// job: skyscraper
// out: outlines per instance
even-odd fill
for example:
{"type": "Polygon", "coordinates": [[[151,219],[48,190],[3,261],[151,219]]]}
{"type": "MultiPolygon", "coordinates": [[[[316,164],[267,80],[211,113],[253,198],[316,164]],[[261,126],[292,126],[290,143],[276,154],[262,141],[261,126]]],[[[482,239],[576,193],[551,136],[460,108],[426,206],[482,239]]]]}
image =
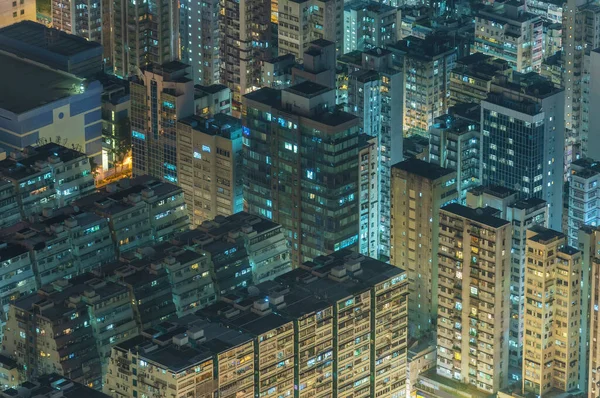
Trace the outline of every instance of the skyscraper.
{"type": "Polygon", "coordinates": [[[538,226],[545,226],[547,222],[547,215],[548,209],[545,201],[535,198],[519,200],[517,191],[497,186],[473,188],[467,195],[467,206],[472,208],[489,207],[499,210],[495,215],[508,221],[512,224],[512,238],[510,276],[510,323],[509,346],[509,362],[510,380],[521,379],[521,373],[523,350],[523,339],[525,315],[524,311],[526,250],[526,233],[528,229],[538,226]]]}
{"type": "Polygon", "coordinates": [[[294,54],[299,61],[302,55],[309,47],[309,42],[319,39],[324,39],[335,43],[336,55],[340,56],[343,52],[344,31],[343,12],[344,0],[278,0],[279,25],[278,36],[278,55],[294,54]]]}
{"type": "Polygon", "coordinates": [[[375,222],[374,228],[379,231],[379,257],[388,259],[390,255],[390,216],[390,169],[392,165],[403,160],[403,148],[402,113],[398,110],[402,108],[404,96],[404,81],[401,68],[394,65],[391,51],[379,48],[374,48],[363,52],[355,51],[342,57],[342,62],[346,64],[347,75],[346,87],[347,91],[346,110],[360,118],[361,132],[375,139],[378,148],[377,173],[379,189],[378,199],[380,215],[375,222]]]}
{"type": "Polygon", "coordinates": [[[172,182],[177,182],[177,143],[176,138],[177,120],[194,114],[194,85],[192,80],[187,77],[188,66],[177,61],[173,61],[162,65],[151,65],[143,69],[140,75],[130,83],[131,99],[132,159],[134,176],[149,175],[172,182]]]}
{"type": "Polygon", "coordinates": [[[270,0],[222,0],[221,5],[222,14],[219,20],[220,76],[221,83],[230,88],[232,93],[232,114],[237,117],[241,115],[242,96],[259,88],[261,76],[261,61],[268,59],[271,50],[269,47],[271,31],[270,23],[271,15],[270,0]]]}
{"type": "Polygon", "coordinates": [[[441,376],[474,386],[490,395],[507,386],[508,378],[509,286],[511,239],[511,226],[509,222],[493,216],[495,209],[473,209],[457,204],[450,204],[440,210],[439,265],[439,300],[437,323],[437,373],[441,376]]]}
{"type": "Polygon", "coordinates": [[[434,118],[447,113],[450,95],[450,73],[454,66],[457,54],[456,49],[447,35],[432,34],[423,39],[410,36],[387,48],[395,54],[396,58],[400,58],[404,69],[405,80],[404,107],[403,111],[404,115],[403,129],[405,135],[418,134],[428,136],[429,129],[434,122],[434,118]]]}
{"type": "Polygon", "coordinates": [[[437,314],[438,268],[437,252],[439,224],[439,209],[444,205],[457,199],[456,183],[456,172],[425,161],[412,158],[393,165],[391,172],[391,220],[390,263],[407,271],[409,282],[409,309],[411,313],[411,322],[409,329],[411,336],[418,336],[435,329],[435,325],[432,321],[437,314]]]}
{"type": "Polygon", "coordinates": [[[394,43],[401,38],[399,33],[401,32],[401,12],[396,8],[385,4],[367,0],[357,0],[345,4],[344,9],[344,41],[343,54],[357,50],[361,51],[383,46],[394,43]]]}
{"type": "Polygon", "coordinates": [[[480,144],[481,134],[478,121],[472,120],[468,117],[457,115],[446,114],[435,119],[430,131],[429,159],[431,163],[456,171],[456,186],[458,193],[458,202],[464,204],[466,200],[468,190],[480,184],[480,169],[481,165],[480,144]]]}
{"type": "Polygon", "coordinates": [[[590,136],[590,122],[595,116],[590,97],[596,94],[590,90],[590,74],[597,74],[597,68],[593,68],[590,60],[591,52],[600,46],[600,5],[582,0],[567,0],[564,7],[562,24],[563,64],[562,84],[565,91],[565,126],[567,130],[567,148],[566,152],[567,164],[576,159],[575,153],[581,150],[584,155],[595,157],[595,151],[588,152],[587,142],[594,139],[590,136]]]}
{"type": "Polygon", "coordinates": [[[208,0],[206,1],[192,1],[182,2],[181,6],[182,14],[185,18],[181,23],[180,33],[181,37],[181,58],[191,66],[190,74],[195,83],[207,86],[220,82],[220,33],[219,26],[220,5],[218,0],[208,0]]]}
{"type": "Polygon", "coordinates": [[[243,124],[244,131],[245,207],[251,213],[261,215],[281,224],[287,230],[292,252],[292,261],[295,266],[322,254],[358,245],[359,218],[358,201],[358,161],[359,157],[358,118],[346,112],[335,111],[335,90],[306,81],[281,91],[268,88],[263,88],[245,96],[243,124]]]}
{"type": "Polygon", "coordinates": [[[113,72],[120,77],[126,77],[137,74],[140,69],[152,64],[160,65],[179,58],[179,34],[178,36],[179,16],[178,2],[172,0],[115,0],[112,12],[113,27],[112,56],[113,72]]]}
{"type": "Polygon", "coordinates": [[[482,131],[481,148],[483,158],[482,179],[483,185],[498,185],[519,191],[522,198],[535,197],[545,200],[549,207],[549,227],[558,229],[562,229],[563,189],[564,117],[564,91],[554,88],[553,84],[534,73],[525,74],[514,73],[514,77],[494,85],[486,101],[482,101],[481,126],[482,131]]]}
{"type": "Polygon", "coordinates": [[[190,116],[177,121],[177,158],[178,184],[183,188],[192,226],[200,225],[205,221],[214,219],[217,215],[226,216],[243,211],[242,151],[242,127],[239,119],[223,114],[216,114],[213,118],[207,119],[197,116],[190,116]]]}
{"type": "Polygon", "coordinates": [[[88,40],[103,43],[105,39],[110,42],[110,32],[103,32],[102,21],[103,12],[108,12],[111,10],[103,10],[103,2],[100,0],[86,0],[82,1],[62,0],[51,0],[52,14],[52,26],[62,31],[82,37],[88,40]],[[105,33],[109,37],[104,38],[105,33]]]}
{"type": "Polygon", "coordinates": [[[519,72],[539,72],[541,66],[543,53],[543,34],[542,19],[537,15],[527,12],[525,4],[517,1],[506,1],[504,2],[496,2],[479,11],[475,19],[475,40],[471,48],[472,53],[479,52],[495,56],[506,60],[513,69],[519,72]]]}
{"type": "Polygon", "coordinates": [[[581,314],[580,313],[581,287],[582,283],[581,252],[566,245],[566,238],[562,233],[539,227],[527,232],[527,253],[525,287],[525,319],[523,349],[523,390],[542,396],[554,388],[566,392],[578,387],[579,378],[580,344],[579,339],[581,314]]]}

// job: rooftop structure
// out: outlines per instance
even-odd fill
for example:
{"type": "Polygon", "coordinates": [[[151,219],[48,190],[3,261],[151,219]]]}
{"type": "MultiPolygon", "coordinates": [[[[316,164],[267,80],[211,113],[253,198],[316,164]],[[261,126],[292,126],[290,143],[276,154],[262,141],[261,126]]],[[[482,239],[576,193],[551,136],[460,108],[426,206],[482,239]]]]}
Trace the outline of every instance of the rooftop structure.
{"type": "MultiPolygon", "coordinates": [[[[0,47],[4,51],[12,53],[16,55],[83,78],[91,78],[101,72],[103,66],[102,47],[98,42],[86,40],[85,38],[70,34],[54,28],[50,28],[42,24],[31,21],[23,21],[0,29],[0,47]]],[[[35,77],[28,74],[29,79],[35,77]]]]}
{"type": "Polygon", "coordinates": [[[110,396],[99,391],[65,377],[54,372],[53,374],[41,376],[35,380],[25,382],[13,388],[0,392],[0,398],[28,398],[32,397],[41,398],[79,398],[83,397],[90,398],[109,398],[110,396]]]}

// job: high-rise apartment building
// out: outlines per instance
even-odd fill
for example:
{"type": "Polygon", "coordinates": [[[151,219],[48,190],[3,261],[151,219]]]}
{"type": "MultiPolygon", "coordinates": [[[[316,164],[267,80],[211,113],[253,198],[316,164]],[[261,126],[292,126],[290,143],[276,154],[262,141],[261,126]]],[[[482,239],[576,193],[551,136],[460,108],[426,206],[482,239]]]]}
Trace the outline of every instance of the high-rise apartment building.
{"type": "Polygon", "coordinates": [[[539,227],[527,232],[527,246],[525,284],[525,311],[523,355],[523,390],[541,396],[553,389],[566,392],[578,388],[579,380],[580,343],[579,339],[581,315],[582,255],[579,251],[566,245],[566,238],[562,233],[539,227]]]}
{"type": "Polygon", "coordinates": [[[271,38],[271,2],[266,0],[223,0],[221,4],[222,13],[219,21],[220,77],[221,83],[230,88],[232,95],[232,112],[234,116],[239,117],[241,113],[242,101],[242,96],[259,88],[261,75],[261,63],[269,58],[270,50],[269,45],[271,38]]]}
{"type": "Polygon", "coordinates": [[[543,23],[541,18],[537,15],[527,12],[525,4],[515,1],[506,1],[504,2],[496,2],[478,12],[475,18],[475,40],[471,47],[471,53],[479,52],[497,57],[506,60],[513,69],[519,72],[539,72],[541,66],[543,54],[543,23]]]}
{"type": "Polygon", "coordinates": [[[133,176],[148,175],[174,183],[178,183],[177,162],[177,120],[194,114],[194,84],[187,74],[189,66],[176,61],[161,65],[151,65],[144,69],[137,78],[130,82],[131,104],[132,152],[133,176]]]}
{"type": "Polygon", "coordinates": [[[409,310],[412,315],[409,331],[412,336],[418,336],[435,329],[434,319],[437,313],[438,265],[437,253],[439,222],[439,209],[446,204],[457,200],[456,181],[456,172],[437,165],[413,158],[396,164],[392,167],[391,192],[391,228],[390,263],[407,271],[409,283],[409,310]]]}
{"type": "Polygon", "coordinates": [[[456,171],[456,188],[458,192],[458,202],[464,204],[466,200],[468,190],[480,184],[480,169],[481,165],[480,144],[481,133],[479,126],[479,120],[475,120],[455,114],[447,114],[436,118],[429,132],[429,161],[442,167],[456,171]]]}
{"type": "Polygon", "coordinates": [[[102,384],[102,377],[109,359],[112,346],[137,335],[138,329],[133,314],[131,300],[125,287],[114,283],[102,281],[90,274],[86,274],[70,280],[64,279],[43,287],[35,294],[19,299],[10,305],[9,318],[4,332],[3,351],[23,367],[25,379],[31,379],[46,374],[57,373],[91,387],[100,388],[102,384]]]}
{"type": "Polygon", "coordinates": [[[380,196],[378,170],[380,156],[378,150],[377,139],[362,133],[359,138],[361,144],[359,154],[359,204],[360,208],[359,231],[359,243],[358,252],[374,258],[378,258],[380,253],[380,231],[379,227],[380,223],[380,196]]]}
{"type": "Polygon", "coordinates": [[[491,90],[491,85],[496,82],[499,76],[506,76],[510,74],[511,69],[507,61],[480,52],[476,52],[458,60],[455,65],[450,74],[450,93],[449,106],[464,103],[478,103],[486,99],[487,95],[491,90]]]}
{"type": "Polygon", "coordinates": [[[405,135],[417,134],[427,136],[429,129],[434,122],[434,118],[447,113],[450,94],[450,74],[456,61],[457,53],[448,36],[433,34],[423,39],[410,36],[388,47],[402,61],[405,78],[404,101],[403,111],[404,115],[403,127],[405,135]]]}
{"type": "Polygon", "coordinates": [[[389,44],[392,44],[401,39],[400,35],[401,29],[401,12],[396,8],[383,3],[380,3],[369,0],[359,0],[344,4],[344,27],[343,54],[357,50],[362,51],[378,47],[383,47],[389,44]]]}
{"type": "Polygon", "coordinates": [[[512,239],[510,277],[510,324],[509,347],[509,380],[517,380],[521,379],[521,372],[523,347],[525,291],[526,233],[528,229],[538,226],[545,226],[547,222],[547,214],[548,210],[545,201],[536,198],[518,199],[519,195],[517,191],[497,186],[489,186],[472,189],[467,195],[467,206],[473,208],[490,207],[498,210],[497,216],[508,221],[512,224],[512,239]]]}
{"type": "Polygon", "coordinates": [[[268,88],[263,88],[245,96],[243,124],[245,133],[244,142],[244,198],[247,211],[273,220],[285,228],[291,245],[292,261],[295,266],[322,254],[358,245],[359,219],[358,196],[358,161],[359,145],[358,118],[348,113],[335,110],[335,89],[306,81],[281,91],[268,88]]]}
{"type": "Polygon", "coordinates": [[[507,386],[508,380],[509,323],[510,303],[509,299],[511,251],[511,226],[509,222],[494,216],[495,209],[473,209],[457,204],[450,204],[440,210],[439,246],[437,252],[439,259],[439,300],[437,323],[437,374],[447,378],[467,384],[487,393],[492,394],[507,386]]]}
{"type": "Polygon", "coordinates": [[[216,114],[213,118],[207,119],[197,116],[192,116],[178,120],[177,125],[177,154],[178,184],[184,191],[184,195],[191,222],[193,226],[201,225],[203,221],[214,219],[217,215],[227,216],[243,211],[242,151],[243,143],[242,127],[239,119],[223,114],[216,114]]]}
{"type": "Polygon", "coordinates": [[[27,20],[32,21],[36,21],[36,2],[31,0],[18,0],[18,2],[11,0],[2,0],[0,3],[0,28],[16,23],[27,20]]]}
{"type": "Polygon", "coordinates": [[[324,39],[334,43],[337,57],[343,53],[344,33],[344,4],[343,0],[278,0],[278,7],[279,22],[278,27],[278,55],[293,54],[299,61],[304,52],[309,49],[309,42],[319,39],[324,39]]]}
{"type": "Polygon", "coordinates": [[[597,198],[600,193],[600,163],[588,158],[583,158],[571,163],[569,176],[568,219],[568,231],[567,236],[569,245],[573,247],[579,247],[578,237],[580,229],[585,225],[596,227],[600,226],[600,216],[598,207],[597,198]]]}
{"type": "Polygon", "coordinates": [[[231,90],[227,87],[221,84],[215,84],[208,86],[198,85],[194,85],[194,93],[195,114],[208,118],[219,113],[229,115],[231,114],[231,90]]]}
{"type": "Polygon", "coordinates": [[[245,289],[239,290],[191,316],[162,324],[114,347],[110,360],[111,377],[107,379],[104,391],[114,398],[135,396],[149,390],[156,394],[237,397],[267,396],[272,391],[285,396],[316,396],[367,396],[404,397],[406,392],[406,335],[407,319],[406,294],[407,284],[406,275],[402,270],[379,261],[361,256],[348,250],[342,250],[327,256],[320,256],[283,275],[275,281],[256,285],[251,294],[245,289]]]}
{"type": "Polygon", "coordinates": [[[597,73],[591,62],[591,52],[600,46],[600,5],[580,0],[569,0],[564,3],[562,36],[563,52],[562,84],[565,91],[565,126],[567,130],[567,147],[565,155],[567,159],[566,167],[572,161],[576,160],[576,154],[579,148],[587,156],[595,157],[595,153],[587,144],[594,139],[594,130],[590,130],[590,122],[595,116],[592,106],[591,98],[594,94],[590,86],[590,74],[597,73]]]}
{"type": "Polygon", "coordinates": [[[210,0],[206,1],[192,1],[182,2],[183,19],[180,25],[186,29],[180,29],[181,41],[181,49],[182,51],[181,58],[192,67],[190,74],[195,84],[208,85],[216,84],[220,82],[220,68],[221,64],[219,47],[220,43],[220,27],[219,22],[220,8],[220,4],[218,0],[210,0]]]}
{"type": "Polygon", "coordinates": [[[139,70],[151,65],[161,65],[180,58],[178,27],[179,27],[179,13],[178,2],[173,0],[143,1],[117,0],[112,5],[112,62],[114,74],[124,78],[138,74],[139,70]]]}
{"type": "Polygon", "coordinates": [[[52,27],[71,34],[85,38],[87,40],[102,43],[110,41],[110,32],[103,31],[102,19],[103,13],[110,10],[103,10],[103,1],[99,0],[86,0],[82,1],[60,0],[51,0],[52,27]],[[104,37],[105,33],[108,37],[104,37]]]}
{"type": "Polygon", "coordinates": [[[380,215],[374,222],[373,229],[379,231],[378,244],[379,258],[389,258],[390,254],[390,194],[390,169],[392,165],[403,160],[403,145],[402,114],[397,110],[402,107],[404,87],[403,75],[400,68],[394,66],[391,52],[380,47],[362,52],[352,52],[343,57],[348,73],[346,82],[347,94],[346,110],[360,118],[361,132],[376,140],[378,158],[376,162],[378,170],[377,174],[379,190],[378,201],[380,215]]]}
{"type": "Polygon", "coordinates": [[[563,173],[564,133],[564,92],[535,73],[523,74],[515,72],[512,79],[493,85],[491,92],[486,100],[482,101],[481,126],[482,131],[481,148],[483,160],[482,177],[482,185],[498,185],[519,191],[522,198],[535,197],[545,200],[549,207],[549,227],[558,229],[562,229],[563,193],[562,177],[563,173]]]}

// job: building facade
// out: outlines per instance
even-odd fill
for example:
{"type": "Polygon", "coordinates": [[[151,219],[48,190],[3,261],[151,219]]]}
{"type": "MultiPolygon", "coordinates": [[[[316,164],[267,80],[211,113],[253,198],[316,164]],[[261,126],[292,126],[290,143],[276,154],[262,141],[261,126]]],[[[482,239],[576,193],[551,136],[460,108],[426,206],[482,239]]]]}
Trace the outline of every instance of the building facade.
{"type": "Polygon", "coordinates": [[[474,387],[489,394],[495,393],[508,385],[508,345],[510,303],[509,299],[510,279],[504,276],[510,273],[511,224],[493,215],[494,209],[473,209],[457,204],[450,204],[440,210],[440,233],[438,253],[439,261],[439,300],[437,324],[437,374],[474,387]]]}
{"type": "Polygon", "coordinates": [[[7,0],[3,0],[0,4],[0,27],[4,27],[22,21],[36,21],[36,5],[35,1],[25,0],[21,3],[21,0],[19,0],[18,4],[13,1],[7,0]]]}
{"type": "Polygon", "coordinates": [[[271,17],[271,2],[263,0],[225,0],[221,9],[226,11],[219,20],[220,39],[219,43],[220,55],[220,82],[230,88],[232,95],[232,114],[237,117],[241,115],[242,97],[260,87],[261,67],[261,62],[269,59],[271,35],[270,21],[271,17]]]}
{"type": "Polygon", "coordinates": [[[480,185],[480,170],[481,165],[480,144],[481,134],[478,121],[447,114],[435,119],[429,133],[429,158],[430,162],[445,168],[456,171],[456,188],[458,192],[458,202],[464,204],[467,196],[467,191],[476,186],[480,185]]]}
{"type": "Polygon", "coordinates": [[[555,231],[539,227],[527,232],[526,291],[524,338],[523,345],[523,391],[542,395],[553,389],[566,392],[578,388],[579,378],[580,326],[581,272],[582,253],[566,244],[566,240],[564,235],[555,231]]]}
{"type": "Polygon", "coordinates": [[[457,55],[456,50],[446,35],[437,35],[433,34],[423,39],[412,36],[407,37],[394,45],[388,47],[402,62],[405,78],[403,122],[404,136],[416,134],[427,136],[429,129],[434,122],[434,118],[447,113],[450,94],[450,73],[454,66],[457,55]]]}
{"type": "Polygon", "coordinates": [[[67,145],[94,158],[96,164],[101,164],[102,144],[101,102],[102,86],[98,81],[88,81],[62,71],[5,52],[0,54],[0,83],[3,88],[4,100],[0,101],[0,144],[13,150],[21,150],[28,146],[52,141],[62,145],[67,145]]]}
{"type": "Polygon", "coordinates": [[[115,283],[107,283],[87,274],[74,279],[57,281],[52,285],[45,286],[35,294],[20,299],[11,304],[3,348],[19,365],[23,366],[24,378],[32,379],[45,374],[58,373],[91,387],[100,388],[112,345],[137,335],[138,331],[133,315],[130,298],[126,288],[115,283]]]}
{"type": "Polygon", "coordinates": [[[358,118],[342,111],[334,111],[335,99],[335,90],[307,81],[281,91],[265,88],[245,96],[243,125],[249,134],[245,139],[244,154],[244,165],[246,172],[244,179],[245,208],[251,213],[264,216],[280,224],[286,229],[291,246],[293,264],[298,265],[321,254],[358,245],[359,220],[358,199],[358,118]]]}
{"type": "Polygon", "coordinates": [[[243,208],[242,152],[243,140],[242,127],[239,119],[223,114],[217,114],[211,120],[196,116],[180,119],[177,123],[177,168],[179,172],[179,184],[183,189],[187,207],[192,225],[196,226],[207,220],[212,220],[218,215],[227,216],[240,212],[243,208]]]}
{"type": "Polygon", "coordinates": [[[406,277],[402,270],[376,260],[360,256],[348,250],[341,250],[327,257],[322,256],[284,275],[277,281],[256,285],[254,297],[241,290],[235,292],[236,300],[224,299],[185,319],[164,323],[155,329],[114,347],[105,392],[116,398],[135,396],[149,390],[159,394],[252,397],[273,391],[291,397],[298,385],[299,396],[345,395],[403,397],[406,392],[406,277]],[[316,298],[324,288],[330,292],[326,298],[316,298]],[[371,379],[366,371],[374,369],[375,376],[371,379]],[[352,315],[353,327],[345,326],[352,315]],[[299,281],[307,277],[312,280],[306,283],[299,281]],[[359,367],[364,371],[354,372],[359,367]]]}
{"type": "Polygon", "coordinates": [[[138,74],[139,70],[151,65],[161,65],[180,58],[178,27],[179,23],[179,15],[178,2],[171,0],[160,0],[156,2],[136,2],[124,0],[117,0],[112,5],[111,15],[112,19],[112,55],[111,59],[114,75],[124,78],[138,74]]]}
{"type": "Polygon", "coordinates": [[[194,114],[194,88],[193,81],[187,77],[188,66],[177,61],[173,61],[162,66],[154,65],[143,70],[136,80],[130,83],[131,97],[132,160],[133,176],[150,175],[165,181],[178,183],[177,162],[177,120],[194,114]]]}
{"type": "Polygon", "coordinates": [[[362,51],[395,43],[400,39],[399,33],[401,32],[401,13],[397,8],[381,3],[359,0],[344,5],[344,39],[343,54],[357,50],[362,51]]]}
{"type": "Polygon", "coordinates": [[[456,181],[456,172],[424,161],[412,158],[396,164],[392,167],[391,200],[391,230],[390,263],[407,271],[409,283],[409,309],[412,315],[411,324],[409,329],[411,336],[419,336],[435,329],[434,319],[437,313],[438,265],[437,253],[439,222],[439,209],[446,204],[457,200],[456,181]]]}
{"type": "Polygon", "coordinates": [[[483,161],[482,185],[498,185],[519,191],[522,198],[533,197],[545,200],[549,207],[549,227],[558,229],[562,229],[563,193],[562,177],[563,173],[564,137],[564,92],[554,87],[552,83],[532,73],[523,75],[516,73],[512,80],[495,85],[487,99],[481,103],[481,127],[482,131],[481,148],[483,161]]]}
{"type": "Polygon", "coordinates": [[[479,11],[475,19],[475,41],[470,49],[472,53],[478,52],[490,55],[506,60],[513,69],[519,72],[539,72],[543,56],[543,23],[540,16],[527,12],[525,4],[514,2],[498,2],[479,11]]]}

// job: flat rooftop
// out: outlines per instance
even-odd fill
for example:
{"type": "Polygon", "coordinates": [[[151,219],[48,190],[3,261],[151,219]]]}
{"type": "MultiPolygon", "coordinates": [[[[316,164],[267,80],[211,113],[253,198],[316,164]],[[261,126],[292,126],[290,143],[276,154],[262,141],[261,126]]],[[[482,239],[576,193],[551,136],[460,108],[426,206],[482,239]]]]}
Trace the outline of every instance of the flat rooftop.
{"type": "Polygon", "coordinates": [[[304,96],[310,98],[327,92],[331,90],[331,89],[325,86],[307,80],[303,82],[290,87],[285,89],[284,91],[304,96]]]}
{"type": "Polygon", "coordinates": [[[411,158],[395,164],[391,167],[393,168],[405,171],[409,173],[417,175],[427,179],[434,180],[456,172],[450,169],[444,168],[438,165],[414,158],[411,158]]]}
{"type": "Polygon", "coordinates": [[[540,226],[535,226],[529,229],[537,234],[527,239],[536,242],[546,244],[556,240],[565,238],[565,235],[560,232],[547,228],[540,226]]]}
{"type": "Polygon", "coordinates": [[[468,219],[474,221],[492,228],[499,228],[510,223],[510,222],[492,215],[492,214],[495,209],[488,208],[488,210],[481,208],[474,209],[456,203],[452,203],[443,207],[442,210],[468,219]]]}
{"type": "Polygon", "coordinates": [[[81,37],[66,33],[54,28],[49,28],[42,24],[31,21],[24,21],[4,27],[0,31],[0,39],[5,38],[13,40],[64,56],[71,56],[93,49],[101,48],[100,44],[95,42],[89,41],[81,37]]]}
{"type": "Polygon", "coordinates": [[[24,113],[60,99],[77,94],[80,86],[84,80],[77,77],[29,62],[4,52],[0,52],[0,97],[0,108],[16,114],[24,113]]]}

